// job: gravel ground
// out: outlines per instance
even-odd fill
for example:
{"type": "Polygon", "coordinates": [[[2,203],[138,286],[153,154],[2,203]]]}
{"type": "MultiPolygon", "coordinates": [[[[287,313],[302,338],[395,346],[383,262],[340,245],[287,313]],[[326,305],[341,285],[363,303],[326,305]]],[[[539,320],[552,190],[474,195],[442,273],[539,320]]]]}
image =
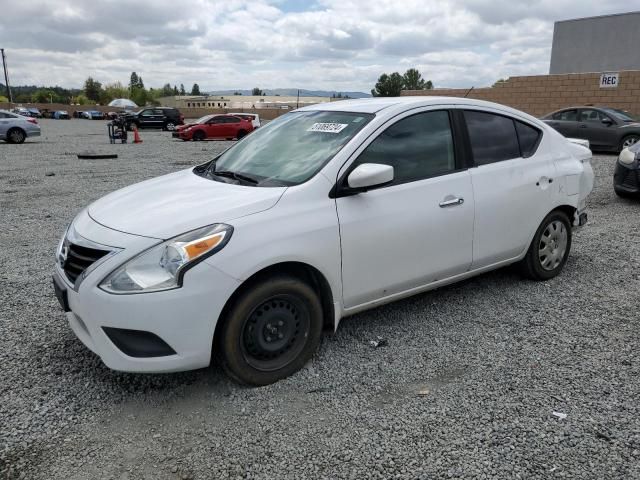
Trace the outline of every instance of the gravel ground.
{"type": "Polygon", "coordinates": [[[85,205],[110,191],[138,181],[200,163],[228,146],[229,142],[184,143],[170,140],[168,133],[142,131],[142,145],[108,145],[104,122],[43,120],[43,137],[18,146],[0,143],[0,478],[48,479],[397,478],[515,478],[640,479],[640,356],[639,352],[640,202],[617,199],[611,185],[615,156],[595,156],[596,187],[589,200],[591,222],[574,236],[572,254],[561,277],[545,283],[525,281],[509,268],[345,319],[336,333],[325,338],[318,354],[303,371],[278,384],[258,389],[242,388],[228,381],[216,367],[183,374],[136,375],[111,372],[77,340],[69,328],[49,286],[54,250],[66,223],[85,205]],[[119,153],[118,160],[77,160],[76,153],[88,149],[119,153]],[[384,338],[387,344],[374,349],[369,341],[384,338]]]}

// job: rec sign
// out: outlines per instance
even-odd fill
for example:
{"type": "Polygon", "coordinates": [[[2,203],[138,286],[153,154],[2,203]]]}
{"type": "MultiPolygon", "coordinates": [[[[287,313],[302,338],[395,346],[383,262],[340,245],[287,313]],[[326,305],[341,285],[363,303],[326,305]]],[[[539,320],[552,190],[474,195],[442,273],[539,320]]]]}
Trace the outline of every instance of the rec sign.
{"type": "Polygon", "coordinates": [[[603,73],[600,78],[600,88],[617,88],[619,81],[619,73],[603,73]]]}

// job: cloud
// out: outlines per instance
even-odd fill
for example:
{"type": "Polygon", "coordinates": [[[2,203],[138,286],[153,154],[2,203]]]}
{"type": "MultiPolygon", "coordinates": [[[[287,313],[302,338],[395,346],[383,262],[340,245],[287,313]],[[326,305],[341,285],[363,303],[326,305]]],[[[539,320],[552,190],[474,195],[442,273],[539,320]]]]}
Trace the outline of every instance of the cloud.
{"type": "Polygon", "coordinates": [[[148,86],[160,86],[166,83],[191,85],[196,82],[205,90],[259,87],[290,87],[369,91],[381,73],[405,70],[415,66],[438,86],[490,85],[498,78],[519,75],[547,73],[554,20],[640,9],[640,0],[602,0],[598,2],[571,0],[531,0],[525,3],[511,0],[441,0],[437,2],[376,0],[318,0],[312,3],[289,0],[139,0],[33,0],[11,3],[11,9],[2,6],[10,0],[0,0],[0,43],[7,51],[13,82],[19,84],[58,84],[71,87],[81,86],[88,75],[106,83],[118,80],[126,84],[130,71],[139,72],[148,86]]]}

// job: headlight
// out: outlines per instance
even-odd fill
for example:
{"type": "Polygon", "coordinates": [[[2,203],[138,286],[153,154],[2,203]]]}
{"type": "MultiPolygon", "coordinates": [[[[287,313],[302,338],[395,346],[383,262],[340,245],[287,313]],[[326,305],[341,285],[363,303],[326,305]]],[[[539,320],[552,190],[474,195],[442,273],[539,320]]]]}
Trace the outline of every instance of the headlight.
{"type": "Polygon", "coordinates": [[[619,160],[621,164],[629,165],[633,164],[636,158],[636,153],[632,151],[627,148],[626,148],[624,149],[623,149],[619,156],[619,160]]]}
{"type": "Polygon", "coordinates": [[[222,249],[228,243],[233,231],[233,227],[223,224],[213,224],[181,235],[153,247],[130,260],[113,272],[102,281],[100,288],[110,293],[117,294],[145,293],[173,289],[181,286],[184,273],[199,262],[222,249]]]}

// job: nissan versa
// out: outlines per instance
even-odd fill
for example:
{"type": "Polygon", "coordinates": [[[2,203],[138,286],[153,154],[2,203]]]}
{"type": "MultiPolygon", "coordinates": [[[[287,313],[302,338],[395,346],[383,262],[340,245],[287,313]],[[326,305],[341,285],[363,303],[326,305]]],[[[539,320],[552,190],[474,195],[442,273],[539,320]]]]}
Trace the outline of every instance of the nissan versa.
{"type": "Polygon", "coordinates": [[[593,186],[590,150],[567,139],[540,120],[504,106],[468,99],[433,97],[341,101],[302,108],[273,120],[206,164],[143,182],[109,194],[79,213],[67,229],[59,245],[53,285],[75,334],[112,369],[133,372],[168,372],[206,367],[214,354],[228,374],[239,382],[255,385],[270,384],[299,370],[318,348],[323,329],[334,330],[342,317],[517,262],[527,277],[543,281],[559,275],[569,255],[573,227],[586,223],[586,198],[593,186]]]}

